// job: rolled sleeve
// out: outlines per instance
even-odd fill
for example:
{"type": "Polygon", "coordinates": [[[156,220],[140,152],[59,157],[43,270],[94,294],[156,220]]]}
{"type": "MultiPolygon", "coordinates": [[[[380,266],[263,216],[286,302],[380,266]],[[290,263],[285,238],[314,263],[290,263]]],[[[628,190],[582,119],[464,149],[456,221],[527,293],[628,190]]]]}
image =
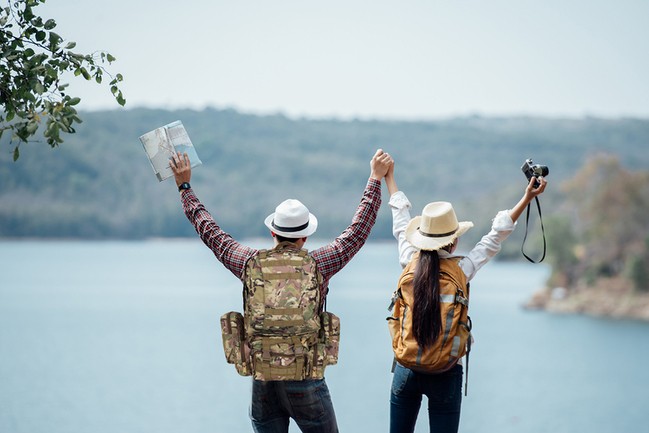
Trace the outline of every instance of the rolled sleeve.
{"type": "Polygon", "coordinates": [[[412,255],[416,250],[406,239],[405,234],[406,227],[411,219],[410,210],[412,206],[406,195],[401,191],[397,191],[390,197],[389,204],[392,213],[393,225],[392,229],[393,235],[398,242],[399,262],[402,267],[405,267],[411,259],[412,255]]]}

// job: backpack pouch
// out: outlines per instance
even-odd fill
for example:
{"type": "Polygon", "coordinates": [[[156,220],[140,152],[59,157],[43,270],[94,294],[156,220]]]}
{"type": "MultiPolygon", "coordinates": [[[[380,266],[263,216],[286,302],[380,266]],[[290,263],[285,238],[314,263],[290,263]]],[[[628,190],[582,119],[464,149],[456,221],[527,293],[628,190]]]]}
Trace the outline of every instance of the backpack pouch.
{"type": "Polygon", "coordinates": [[[295,381],[304,380],[307,376],[307,372],[309,368],[310,352],[309,347],[315,347],[312,336],[294,336],[286,337],[264,336],[254,336],[250,342],[252,353],[252,360],[254,368],[254,376],[255,380],[270,381],[288,380],[295,381]]]}
{"type": "Polygon", "coordinates": [[[324,348],[324,365],[337,365],[338,359],[340,336],[340,318],[333,313],[324,311],[320,315],[321,321],[320,340],[320,344],[322,344],[324,348]]]}
{"type": "Polygon", "coordinates": [[[223,345],[226,361],[231,364],[234,364],[238,373],[243,376],[250,376],[252,372],[251,366],[245,350],[246,345],[245,338],[244,322],[242,314],[237,312],[229,312],[221,316],[220,320],[223,345]]]}

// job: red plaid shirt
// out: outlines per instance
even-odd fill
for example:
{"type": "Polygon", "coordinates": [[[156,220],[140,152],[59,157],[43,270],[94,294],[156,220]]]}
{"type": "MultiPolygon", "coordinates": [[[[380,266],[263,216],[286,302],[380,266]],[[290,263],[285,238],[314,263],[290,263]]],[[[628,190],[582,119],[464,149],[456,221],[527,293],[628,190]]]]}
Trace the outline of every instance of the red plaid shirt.
{"type": "MultiPolygon", "coordinates": [[[[332,242],[309,253],[315,260],[323,279],[323,293],[327,293],[329,279],[343,268],[361,248],[364,244],[376,220],[378,210],[381,203],[381,181],[370,178],[367,184],[362,198],[350,225],[332,242]]],[[[239,279],[243,281],[246,262],[259,251],[255,249],[245,246],[235,240],[228,234],[222,230],[191,189],[182,191],[181,198],[185,214],[192,224],[202,240],[212,251],[218,260],[239,279]]]]}

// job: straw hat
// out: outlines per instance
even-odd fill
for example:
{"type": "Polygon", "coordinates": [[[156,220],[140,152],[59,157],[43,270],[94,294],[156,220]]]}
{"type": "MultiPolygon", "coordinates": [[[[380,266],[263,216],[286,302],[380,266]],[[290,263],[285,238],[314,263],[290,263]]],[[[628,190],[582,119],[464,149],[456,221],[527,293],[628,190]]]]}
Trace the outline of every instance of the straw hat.
{"type": "Polygon", "coordinates": [[[274,234],[289,238],[301,238],[310,236],[316,231],[318,223],[317,218],[312,214],[308,210],[299,200],[291,199],[287,199],[281,203],[276,207],[275,212],[271,214],[265,219],[264,223],[274,234]]]}
{"type": "Polygon", "coordinates": [[[447,202],[433,202],[426,205],[422,211],[422,215],[416,217],[411,220],[406,228],[406,239],[414,246],[422,250],[437,250],[452,243],[456,239],[473,227],[473,223],[468,221],[458,222],[455,212],[451,204],[447,202]]]}

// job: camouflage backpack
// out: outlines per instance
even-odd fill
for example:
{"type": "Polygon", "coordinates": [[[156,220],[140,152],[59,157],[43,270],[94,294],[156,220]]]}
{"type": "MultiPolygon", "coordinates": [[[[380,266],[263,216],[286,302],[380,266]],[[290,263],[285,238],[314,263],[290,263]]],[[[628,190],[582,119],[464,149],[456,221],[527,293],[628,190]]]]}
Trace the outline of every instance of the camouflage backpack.
{"type": "Polygon", "coordinates": [[[244,314],[229,311],[220,318],[226,362],[234,364],[240,375],[254,375],[255,380],[299,380],[324,377],[324,367],[337,363],[340,329],[339,318],[330,312],[323,312],[323,300],[321,296],[322,277],[317,269],[315,261],[306,251],[295,248],[294,244],[284,242],[269,250],[262,250],[247,262],[244,277],[244,314]]]}
{"type": "Polygon", "coordinates": [[[419,347],[412,332],[412,309],[414,300],[413,287],[414,271],[419,258],[416,252],[411,261],[402,272],[390,308],[392,314],[388,319],[395,361],[410,369],[427,373],[438,373],[450,370],[466,353],[467,357],[467,372],[466,376],[468,379],[468,356],[471,345],[471,322],[468,314],[469,284],[464,273],[459,266],[456,259],[440,259],[440,301],[442,325],[442,330],[439,337],[432,346],[423,349],[419,347]]]}

